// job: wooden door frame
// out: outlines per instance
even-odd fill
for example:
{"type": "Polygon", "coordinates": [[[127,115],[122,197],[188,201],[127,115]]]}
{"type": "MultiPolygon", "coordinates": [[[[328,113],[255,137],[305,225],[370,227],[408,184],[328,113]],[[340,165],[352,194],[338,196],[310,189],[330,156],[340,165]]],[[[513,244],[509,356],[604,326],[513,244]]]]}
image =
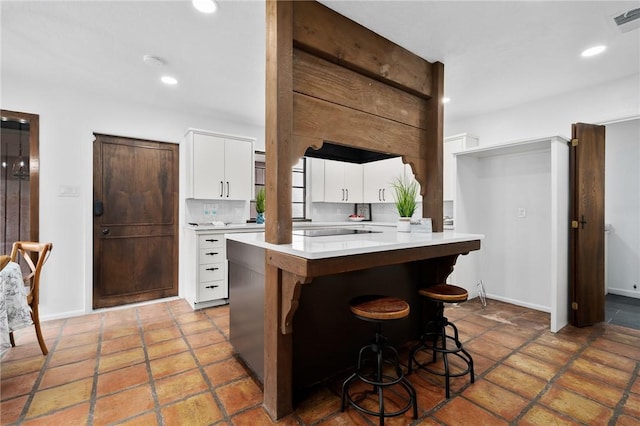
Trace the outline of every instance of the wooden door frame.
{"type": "Polygon", "coordinates": [[[30,222],[29,239],[32,241],[39,241],[39,167],[40,163],[39,154],[39,115],[2,109],[0,112],[2,119],[14,120],[18,121],[25,120],[29,125],[29,176],[30,198],[30,222]]]}

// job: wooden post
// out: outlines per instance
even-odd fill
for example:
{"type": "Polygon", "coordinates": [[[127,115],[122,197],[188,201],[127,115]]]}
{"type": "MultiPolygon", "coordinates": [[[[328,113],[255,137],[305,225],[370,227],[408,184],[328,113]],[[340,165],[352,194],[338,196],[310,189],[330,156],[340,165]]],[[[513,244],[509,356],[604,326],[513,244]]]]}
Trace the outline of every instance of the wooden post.
{"type": "MultiPolygon", "coordinates": [[[[266,0],[267,37],[266,54],[266,132],[265,136],[266,156],[266,210],[265,241],[274,244],[286,244],[291,242],[292,215],[291,206],[291,189],[293,100],[292,85],[292,57],[293,43],[292,35],[293,5],[291,1],[266,0]]],[[[282,309],[282,287],[283,271],[268,264],[265,259],[265,301],[264,324],[265,330],[264,375],[264,408],[273,419],[278,419],[292,412],[292,334],[281,334],[280,321],[282,309]]]]}

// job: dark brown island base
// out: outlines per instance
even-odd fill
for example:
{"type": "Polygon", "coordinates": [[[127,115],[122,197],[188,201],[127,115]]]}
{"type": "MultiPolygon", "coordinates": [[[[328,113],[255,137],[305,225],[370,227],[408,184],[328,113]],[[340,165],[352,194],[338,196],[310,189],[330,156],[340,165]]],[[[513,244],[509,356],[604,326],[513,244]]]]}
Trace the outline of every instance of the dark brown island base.
{"type": "Polygon", "coordinates": [[[432,313],[432,307],[424,305],[418,294],[419,288],[444,282],[453,269],[458,256],[480,248],[481,235],[461,234],[450,232],[427,234],[414,233],[402,234],[389,227],[382,233],[312,237],[294,235],[292,244],[278,245],[264,243],[264,233],[227,234],[227,256],[229,265],[230,340],[236,351],[264,385],[265,408],[277,419],[292,410],[297,392],[354,367],[359,349],[371,339],[373,326],[354,318],[348,308],[350,299],[361,294],[380,294],[402,298],[410,303],[410,318],[385,324],[384,332],[396,346],[418,338],[422,322],[432,313]],[[282,273],[281,288],[265,288],[265,273],[282,273]]]}

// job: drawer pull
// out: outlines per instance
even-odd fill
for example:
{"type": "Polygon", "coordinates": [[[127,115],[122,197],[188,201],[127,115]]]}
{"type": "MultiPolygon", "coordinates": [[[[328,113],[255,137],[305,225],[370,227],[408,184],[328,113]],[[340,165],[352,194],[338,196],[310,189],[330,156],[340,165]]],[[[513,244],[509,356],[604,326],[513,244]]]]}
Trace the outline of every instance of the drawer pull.
{"type": "Polygon", "coordinates": [[[216,239],[207,239],[204,241],[209,242],[217,242],[220,240],[216,239]]]}
{"type": "Polygon", "coordinates": [[[220,253],[216,252],[211,252],[207,253],[204,254],[208,255],[213,256],[215,255],[217,255],[220,253]]]}
{"type": "Polygon", "coordinates": [[[220,269],[217,267],[214,267],[210,268],[206,268],[207,271],[214,271],[220,269]]]}
{"type": "Polygon", "coordinates": [[[219,285],[211,285],[209,286],[204,287],[208,289],[213,289],[219,287],[219,285]]]}

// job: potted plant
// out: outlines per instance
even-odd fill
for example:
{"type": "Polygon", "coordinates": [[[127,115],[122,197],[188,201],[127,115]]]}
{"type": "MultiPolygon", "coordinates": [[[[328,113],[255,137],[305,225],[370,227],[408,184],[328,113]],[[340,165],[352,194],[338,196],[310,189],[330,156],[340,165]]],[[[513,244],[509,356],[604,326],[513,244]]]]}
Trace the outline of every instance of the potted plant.
{"type": "Polygon", "coordinates": [[[417,203],[416,198],[418,194],[418,183],[415,181],[408,181],[404,176],[399,178],[396,178],[392,184],[394,195],[395,205],[399,215],[398,230],[400,232],[410,232],[410,219],[414,213],[417,207],[417,203]]]}
{"type": "Polygon", "coordinates": [[[266,195],[264,186],[257,191],[255,199],[256,210],[257,214],[256,221],[257,224],[263,224],[264,222],[265,203],[265,199],[266,195]]]}

